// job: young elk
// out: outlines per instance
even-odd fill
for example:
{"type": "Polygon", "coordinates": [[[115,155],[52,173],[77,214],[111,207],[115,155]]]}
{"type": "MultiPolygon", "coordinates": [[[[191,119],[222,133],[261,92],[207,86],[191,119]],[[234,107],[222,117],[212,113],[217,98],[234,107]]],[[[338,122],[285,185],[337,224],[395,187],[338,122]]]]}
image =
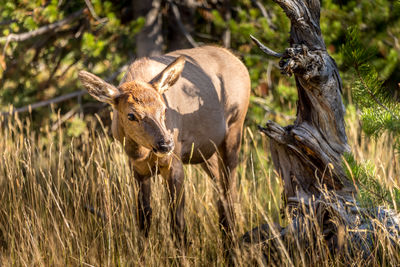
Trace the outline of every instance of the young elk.
{"type": "Polygon", "coordinates": [[[150,206],[151,178],[157,170],[167,181],[172,220],[172,229],[179,241],[186,240],[186,234],[184,216],[184,175],[183,164],[201,164],[208,174],[217,182],[220,194],[218,204],[221,226],[228,236],[233,235],[235,222],[233,202],[235,202],[235,176],[243,128],[243,124],[248,107],[250,91],[250,81],[248,71],[238,58],[225,49],[212,46],[206,46],[198,48],[175,51],[159,57],[143,58],[132,63],[118,88],[92,74],[82,70],[78,75],[83,85],[94,98],[112,105],[114,112],[112,124],[112,130],[114,137],[124,144],[124,148],[132,163],[135,178],[139,185],[137,209],[139,227],[147,236],[151,220],[152,211],[150,206]]]}

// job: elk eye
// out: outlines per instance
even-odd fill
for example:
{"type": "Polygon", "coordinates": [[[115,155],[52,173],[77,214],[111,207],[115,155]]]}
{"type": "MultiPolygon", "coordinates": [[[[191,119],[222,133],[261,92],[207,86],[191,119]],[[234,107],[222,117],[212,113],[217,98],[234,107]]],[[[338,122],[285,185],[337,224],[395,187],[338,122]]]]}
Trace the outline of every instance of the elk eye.
{"type": "Polygon", "coordinates": [[[128,116],[128,120],[133,121],[138,121],[137,117],[132,113],[129,113],[128,116]]]}

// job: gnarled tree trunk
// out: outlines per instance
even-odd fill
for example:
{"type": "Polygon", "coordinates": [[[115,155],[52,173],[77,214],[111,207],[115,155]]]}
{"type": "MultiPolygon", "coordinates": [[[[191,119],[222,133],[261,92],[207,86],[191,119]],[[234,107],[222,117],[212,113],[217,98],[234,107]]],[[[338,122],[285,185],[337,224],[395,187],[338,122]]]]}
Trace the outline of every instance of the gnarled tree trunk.
{"type": "MultiPolygon", "coordinates": [[[[344,119],[345,109],[342,102],[341,93],[342,82],[335,61],[328,54],[320,29],[320,0],[274,0],[284,11],[291,21],[290,46],[282,53],[275,52],[262,44],[256,38],[251,37],[263,51],[269,55],[281,58],[279,65],[283,74],[294,75],[298,93],[297,117],[293,125],[283,127],[271,121],[259,129],[270,138],[270,147],[274,166],[284,183],[284,197],[290,224],[286,228],[274,227],[269,224],[263,225],[245,234],[243,238],[245,242],[264,242],[268,246],[276,246],[299,242],[308,247],[310,243],[310,237],[319,231],[331,251],[338,250],[343,243],[338,233],[344,228],[349,229],[373,229],[372,223],[366,224],[360,216],[360,210],[355,200],[356,189],[353,181],[347,177],[343,165],[342,155],[350,151],[345,130],[344,119]],[[281,241],[278,242],[276,233],[280,234],[281,241]],[[310,215],[315,216],[310,221],[310,215]]],[[[362,236],[362,234],[352,234],[349,239],[372,241],[371,237],[362,236]]],[[[379,221],[379,216],[386,218],[391,216],[389,211],[384,212],[377,210],[375,216],[379,221]]]]}
{"type": "Polygon", "coordinates": [[[342,154],[349,151],[344,123],[344,108],[341,97],[341,79],[335,61],[329,56],[324,43],[319,25],[320,13],[320,2],[315,0],[307,1],[276,1],[283,9],[291,21],[291,30],[290,47],[281,56],[280,66],[283,73],[290,75],[294,74],[298,93],[297,118],[293,125],[282,127],[272,121],[268,122],[265,128],[259,129],[270,137],[272,158],[275,166],[284,181],[284,193],[287,200],[300,197],[319,196],[321,185],[326,186],[328,190],[334,190],[343,197],[351,197],[355,190],[353,183],[347,178],[342,165],[342,154]]]}

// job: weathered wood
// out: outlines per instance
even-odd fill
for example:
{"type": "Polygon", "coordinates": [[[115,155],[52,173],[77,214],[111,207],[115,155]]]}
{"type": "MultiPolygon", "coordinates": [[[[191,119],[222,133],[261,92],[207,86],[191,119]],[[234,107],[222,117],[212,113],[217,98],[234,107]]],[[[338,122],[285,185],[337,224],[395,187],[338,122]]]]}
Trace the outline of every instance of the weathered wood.
{"type": "Polygon", "coordinates": [[[282,53],[274,52],[251,35],[252,40],[268,55],[281,58],[279,65],[282,73],[289,76],[294,75],[298,93],[297,116],[293,125],[283,127],[269,120],[265,127],[258,128],[270,138],[270,150],[275,168],[283,180],[284,188],[285,212],[288,216],[288,226],[284,228],[276,227],[268,223],[254,229],[243,236],[244,243],[263,243],[265,258],[276,264],[285,256],[281,252],[296,247],[292,252],[301,247],[306,248],[302,251],[314,251],[316,235],[320,235],[331,252],[337,252],[343,245],[350,249],[346,252],[349,256],[356,248],[367,257],[371,253],[377,234],[375,228],[379,222],[381,227],[386,227],[387,235],[394,246],[399,246],[400,217],[389,210],[378,208],[371,210],[362,209],[355,200],[356,188],[352,181],[346,175],[342,161],[343,154],[350,151],[345,130],[344,119],[345,109],[341,99],[342,83],[335,61],[328,54],[320,29],[320,2],[316,0],[274,0],[284,11],[291,21],[290,46],[282,53]],[[340,240],[344,236],[338,232],[346,233],[346,241],[340,240]]]}
{"type": "Polygon", "coordinates": [[[341,196],[351,197],[355,191],[353,183],[347,178],[342,165],[342,154],[349,151],[344,124],[344,115],[345,111],[341,97],[341,79],[335,61],[328,55],[321,33],[319,22],[320,3],[314,0],[304,1],[293,0],[289,1],[282,1],[276,0],[291,20],[290,48],[286,49],[284,53],[277,53],[258,43],[261,49],[271,55],[281,57],[279,65],[283,74],[294,75],[297,87],[299,99],[297,104],[297,118],[293,125],[282,127],[273,122],[269,121],[266,126],[259,129],[270,137],[272,158],[275,166],[284,181],[284,189],[285,199],[307,195],[319,196],[321,186],[334,190],[341,196]]]}

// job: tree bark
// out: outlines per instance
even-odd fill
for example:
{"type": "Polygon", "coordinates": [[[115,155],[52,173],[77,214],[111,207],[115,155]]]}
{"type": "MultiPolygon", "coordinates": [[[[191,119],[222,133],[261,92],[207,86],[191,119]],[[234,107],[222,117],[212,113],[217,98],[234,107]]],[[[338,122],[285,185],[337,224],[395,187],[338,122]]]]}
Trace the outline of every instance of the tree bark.
{"type": "Polygon", "coordinates": [[[286,49],[279,64],[283,73],[289,75],[294,74],[298,93],[297,118],[293,125],[282,127],[274,122],[269,121],[264,128],[259,129],[270,138],[272,159],[277,170],[284,182],[284,193],[287,200],[314,196],[319,197],[321,191],[325,186],[329,190],[335,190],[337,194],[346,198],[353,197],[355,190],[353,183],[347,178],[342,165],[342,153],[350,151],[345,131],[344,120],[345,109],[342,102],[341,95],[342,82],[335,61],[328,55],[321,33],[319,24],[320,12],[320,4],[318,0],[300,1],[283,1],[275,0],[283,9],[291,21],[290,48],[286,49]]]}
{"type": "Polygon", "coordinates": [[[162,32],[162,22],[161,5],[162,1],[160,0],[142,1],[144,0],[133,0],[134,14],[133,14],[135,18],[141,17],[145,17],[145,24],[141,31],[136,35],[136,53],[138,58],[142,57],[151,56],[162,55],[162,46],[164,42],[162,32]]]}
{"type": "MultiPolygon", "coordinates": [[[[222,7],[222,14],[225,21],[228,22],[231,18],[231,1],[229,0],[223,0],[222,7]]],[[[230,48],[231,44],[231,32],[229,26],[227,26],[227,27],[224,31],[222,37],[223,44],[225,48],[230,48]]]]}
{"type": "MultiPolygon", "coordinates": [[[[345,130],[344,119],[345,109],[341,99],[342,83],[335,61],[328,54],[320,29],[320,0],[274,0],[284,11],[291,21],[290,46],[282,53],[275,52],[262,44],[256,38],[251,37],[266,54],[281,58],[279,65],[283,74],[294,75],[298,94],[297,117],[293,125],[283,127],[272,121],[268,121],[265,127],[258,128],[270,138],[270,148],[274,166],[283,181],[284,187],[283,196],[289,224],[286,228],[276,227],[270,224],[263,225],[243,235],[243,242],[264,242],[269,254],[283,243],[287,247],[299,243],[306,247],[311,243],[316,243],[309,238],[320,232],[331,251],[337,251],[341,244],[338,232],[340,227],[347,229],[368,229],[374,232],[374,226],[370,219],[374,218],[388,226],[389,217],[392,225],[399,229],[400,217],[393,217],[392,211],[378,208],[372,212],[361,209],[355,200],[356,190],[354,182],[346,176],[342,158],[343,154],[350,151],[345,130]],[[279,238],[275,233],[279,232],[279,238]]],[[[349,231],[347,240],[357,245],[363,243],[373,246],[372,237],[357,231],[349,231]]],[[[367,246],[358,248],[367,254],[371,252],[367,246]]]]}
{"type": "Polygon", "coordinates": [[[172,51],[180,49],[184,49],[198,46],[192,35],[194,28],[194,22],[193,17],[195,16],[195,12],[198,5],[195,0],[183,0],[179,1],[171,1],[169,4],[169,13],[166,19],[168,23],[168,41],[167,43],[168,47],[167,51],[172,51]]]}

